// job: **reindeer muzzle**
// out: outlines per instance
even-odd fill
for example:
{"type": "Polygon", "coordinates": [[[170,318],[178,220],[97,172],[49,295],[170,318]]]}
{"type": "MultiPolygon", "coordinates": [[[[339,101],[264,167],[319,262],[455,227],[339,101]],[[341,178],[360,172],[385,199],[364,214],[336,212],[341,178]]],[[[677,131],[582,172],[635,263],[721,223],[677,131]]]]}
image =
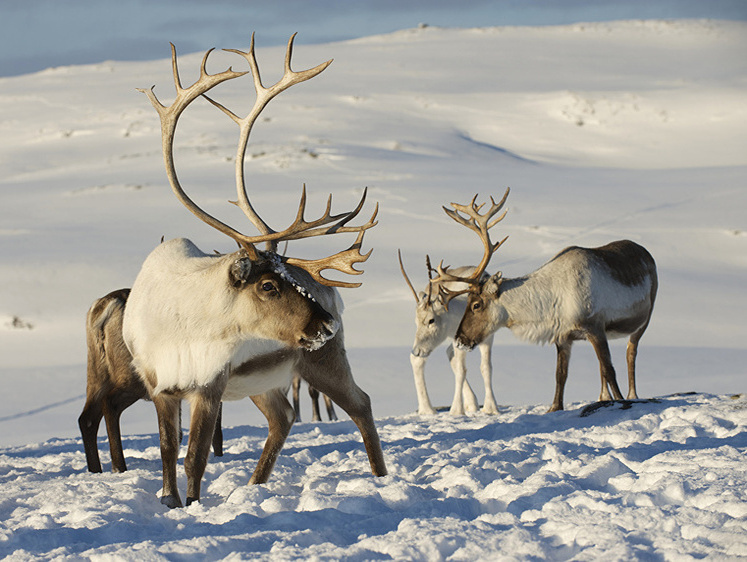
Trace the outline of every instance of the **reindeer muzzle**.
{"type": "Polygon", "coordinates": [[[340,325],[338,321],[334,319],[331,315],[327,314],[328,318],[313,322],[309,326],[307,333],[299,339],[299,343],[301,347],[307,351],[315,351],[319,349],[328,341],[334,337],[339,329],[340,325]]]}

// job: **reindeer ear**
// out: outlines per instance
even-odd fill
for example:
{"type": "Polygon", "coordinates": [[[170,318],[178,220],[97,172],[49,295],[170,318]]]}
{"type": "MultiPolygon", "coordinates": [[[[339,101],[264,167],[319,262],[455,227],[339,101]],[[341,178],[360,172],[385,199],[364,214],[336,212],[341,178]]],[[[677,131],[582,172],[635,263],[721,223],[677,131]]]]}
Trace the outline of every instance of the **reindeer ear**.
{"type": "Polygon", "coordinates": [[[502,272],[497,272],[488,279],[485,284],[484,289],[487,294],[492,296],[498,294],[500,290],[500,285],[503,283],[502,272]]]}
{"type": "Polygon", "coordinates": [[[246,283],[251,272],[252,266],[252,260],[248,257],[244,256],[236,259],[232,264],[229,271],[229,275],[231,283],[234,287],[239,287],[246,283]]]}

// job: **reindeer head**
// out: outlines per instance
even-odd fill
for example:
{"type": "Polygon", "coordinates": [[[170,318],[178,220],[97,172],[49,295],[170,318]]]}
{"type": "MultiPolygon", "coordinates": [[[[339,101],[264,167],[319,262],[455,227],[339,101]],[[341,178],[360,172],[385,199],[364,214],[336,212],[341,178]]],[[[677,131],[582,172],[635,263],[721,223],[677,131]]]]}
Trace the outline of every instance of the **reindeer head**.
{"type": "Polygon", "coordinates": [[[164,106],[157,98],[152,88],[140,91],[146,94],[159,115],[161,123],[163,155],[170,184],[179,201],[204,222],[233,239],[240,245],[241,251],[230,256],[232,262],[228,269],[228,284],[247,302],[237,306],[258,311],[252,318],[261,318],[262,322],[254,326],[253,335],[270,338],[310,349],[316,348],[335,335],[338,323],[316,300],[313,294],[327,287],[356,287],[361,284],[326,279],[321,274],[325,269],[333,269],[349,274],[361,274],[353,265],[366,261],[370,254],[360,253],[364,232],[376,225],[377,205],[370,219],[360,226],[347,226],[360,212],[366,200],[366,189],[354,210],[337,214],[331,214],[332,199],[330,195],[323,215],[313,220],[305,220],[306,190],[304,185],[295,219],[287,228],[276,232],[259,215],[249,200],[244,177],[244,161],[251,129],[264,108],[275,96],[296,84],[315,77],[327,68],[331,60],[299,73],[290,69],[294,35],[289,40],[286,52],[284,73],[277,83],[269,87],[263,87],[254,51],[254,38],[253,34],[249,52],[227,50],[243,57],[249,64],[256,96],[254,104],[246,117],[240,117],[205,94],[220,83],[243,76],[248,73],[229,70],[216,74],[209,74],[205,68],[211,50],[206,52],[202,60],[199,78],[189,87],[181,87],[175,48],[172,44],[172,67],[177,96],[170,106],[164,106]],[[176,173],[173,144],[177,123],[184,110],[198,97],[204,97],[238,125],[240,132],[235,162],[237,201],[230,201],[241,209],[260,234],[251,236],[242,233],[204,211],[183,191],[176,173]],[[317,261],[281,256],[277,251],[278,242],[339,233],[357,233],[357,238],[348,249],[317,261]],[[256,246],[264,242],[267,248],[262,252],[256,246]]]}
{"type": "Polygon", "coordinates": [[[492,256],[505,241],[507,237],[496,243],[490,241],[489,230],[506,216],[507,210],[496,218],[492,218],[503,208],[510,191],[508,187],[503,197],[497,204],[491,196],[491,207],[483,214],[478,213],[485,204],[476,205],[477,194],[468,206],[452,203],[453,210],[443,207],[448,216],[477,233],[484,245],[484,254],[480,263],[469,276],[459,276],[451,274],[443,268],[439,268],[439,275],[434,281],[441,283],[461,281],[469,286],[462,291],[445,290],[447,302],[462,294],[467,293],[468,297],[465,311],[456,333],[455,341],[458,346],[472,349],[494,331],[495,324],[500,321],[500,311],[494,306],[498,301],[502,279],[501,271],[489,277],[484,273],[492,256]]]}
{"type": "Polygon", "coordinates": [[[449,304],[448,293],[463,288],[464,284],[460,281],[440,280],[441,275],[450,271],[457,275],[470,272],[474,269],[469,267],[451,270],[442,263],[435,270],[431,265],[429,256],[425,256],[429,280],[426,291],[416,292],[406,273],[402,260],[401,252],[398,252],[400,266],[402,274],[416,301],[416,311],[415,315],[416,331],[415,340],[412,350],[412,355],[419,357],[427,357],[444,341],[449,337],[453,336],[465,307],[465,299],[460,299],[449,304]],[[439,274],[435,279],[433,273],[439,274]]]}
{"type": "Polygon", "coordinates": [[[284,264],[274,252],[259,252],[258,257],[253,259],[242,250],[230,256],[232,260],[228,269],[228,282],[235,295],[233,314],[240,318],[261,320],[252,324],[251,334],[255,336],[280,341],[291,347],[300,347],[310,351],[318,349],[336,334],[339,327],[339,321],[323,307],[307,287],[314,285],[314,281],[304,270],[284,264]]]}

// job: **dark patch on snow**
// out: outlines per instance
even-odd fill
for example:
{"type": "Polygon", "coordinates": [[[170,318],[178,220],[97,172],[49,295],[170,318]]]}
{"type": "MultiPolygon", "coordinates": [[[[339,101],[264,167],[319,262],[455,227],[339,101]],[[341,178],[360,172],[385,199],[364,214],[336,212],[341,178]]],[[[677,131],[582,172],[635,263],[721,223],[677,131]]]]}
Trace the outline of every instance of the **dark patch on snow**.
{"type": "Polygon", "coordinates": [[[632,408],[634,404],[647,403],[661,403],[661,400],[657,399],[640,399],[638,400],[624,400],[604,401],[600,401],[587,405],[581,410],[580,417],[586,417],[591,415],[603,408],[613,407],[620,410],[626,410],[632,408]]]}

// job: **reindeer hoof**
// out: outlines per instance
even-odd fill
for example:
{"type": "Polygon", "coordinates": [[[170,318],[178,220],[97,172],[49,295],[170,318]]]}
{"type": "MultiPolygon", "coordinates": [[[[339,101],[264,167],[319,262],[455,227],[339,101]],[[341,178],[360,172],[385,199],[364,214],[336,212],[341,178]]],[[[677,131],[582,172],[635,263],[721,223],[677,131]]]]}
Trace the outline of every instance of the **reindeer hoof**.
{"type": "Polygon", "coordinates": [[[429,409],[420,409],[417,411],[418,415],[425,416],[434,416],[437,414],[437,410],[433,408],[429,409]]]}
{"type": "Polygon", "coordinates": [[[186,502],[186,506],[190,506],[193,503],[199,503],[199,498],[187,497],[186,502]]]}
{"type": "Polygon", "coordinates": [[[160,502],[165,505],[171,509],[182,507],[181,501],[179,497],[174,495],[169,495],[167,496],[162,496],[160,502]]]}

